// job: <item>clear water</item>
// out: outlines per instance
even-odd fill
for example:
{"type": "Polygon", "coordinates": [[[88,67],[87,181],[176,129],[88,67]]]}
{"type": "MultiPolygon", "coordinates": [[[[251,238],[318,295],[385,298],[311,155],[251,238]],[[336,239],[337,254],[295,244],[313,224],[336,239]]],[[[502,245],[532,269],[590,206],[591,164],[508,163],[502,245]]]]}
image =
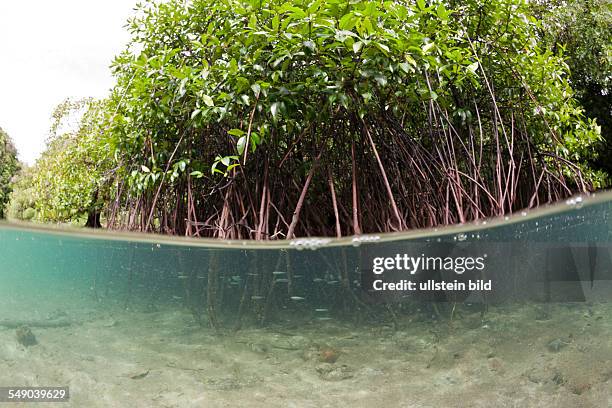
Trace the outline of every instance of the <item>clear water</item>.
{"type": "MultiPolygon", "coordinates": [[[[580,197],[544,210],[445,229],[334,240],[308,238],[281,243],[217,242],[0,224],[0,386],[70,386],[70,406],[104,407],[273,406],[319,407],[360,406],[436,407],[491,406],[612,407],[612,194],[600,194],[591,198],[580,197]],[[425,293],[395,292],[381,295],[370,291],[372,258],[405,252],[448,255],[487,254],[486,277],[494,283],[492,291],[437,291],[425,293]],[[27,344],[23,337],[24,326],[31,330],[37,344],[27,344]]],[[[438,280],[450,275],[435,272],[438,280]]],[[[459,279],[476,277],[465,273],[459,279]]]]}

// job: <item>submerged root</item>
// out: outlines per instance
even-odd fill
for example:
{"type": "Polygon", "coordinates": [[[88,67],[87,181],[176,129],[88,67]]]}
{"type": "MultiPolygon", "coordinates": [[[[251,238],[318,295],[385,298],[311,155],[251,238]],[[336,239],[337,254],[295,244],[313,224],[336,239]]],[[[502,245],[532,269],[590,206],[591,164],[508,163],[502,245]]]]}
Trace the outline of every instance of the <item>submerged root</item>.
{"type": "Polygon", "coordinates": [[[210,326],[216,330],[220,328],[217,316],[217,299],[218,277],[219,271],[218,264],[218,256],[216,253],[212,253],[209,259],[208,278],[208,282],[206,294],[207,294],[207,312],[210,326]]]}

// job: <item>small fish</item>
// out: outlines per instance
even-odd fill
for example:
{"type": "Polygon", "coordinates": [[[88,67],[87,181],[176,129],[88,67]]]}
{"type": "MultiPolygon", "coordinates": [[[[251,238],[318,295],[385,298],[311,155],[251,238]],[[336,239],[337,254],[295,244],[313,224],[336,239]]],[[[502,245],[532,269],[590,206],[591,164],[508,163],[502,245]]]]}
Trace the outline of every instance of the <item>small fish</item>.
{"type": "Polygon", "coordinates": [[[290,299],[296,301],[300,301],[305,299],[304,297],[296,296],[291,296],[290,299]]]}
{"type": "Polygon", "coordinates": [[[250,297],[252,298],[250,299],[255,300],[263,300],[264,298],[263,296],[259,296],[255,295],[250,297]]]}
{"type": "Polygon", "coordinates": [[[329,310],[330,309],[322,308],[318,308],[314,310],[316,311],[314,312],[328,312],[329,310]]]}
{"type": "Polygon", "coordinates": [[[282,271],[275,271],[271,273],[274,275],[283,275],[287,273],[283,271],[282,271]]]}
{"type": "Polygon", "coordinates": [[[332,318],[330,317],[318,317],[317,320],[321,321],[325,321],[332,320],[332,318]]]}
{"type": "Polygon", "coordinates": [[[281,278],[283,279],[275,279],[275,282],[280,283],[286,283],[290,281],[287,279],[281,278]]]}
{"type": "Polygon", "coordinates": [[[339,283],[339,281],[335,280],[331,281],[328,282],[329,285],[333,285],[339,283]]]}
{"type": "Polygon", "coordinates": [[[181,300],[183,298],[179,296],[172,296],[173,299],[177,300],[181,300]]]}
{"type": "Polygon", "coordinates": [[[322,282],[325,280],[321,278],[315,278],[314,277],[313,282],[322,282]]]}
{"type": "Polygon", "coordinates": [[[188,279],[188,276],[186,275],[178,275],[178,277],[177,275],[178,279],[188,279]]]}

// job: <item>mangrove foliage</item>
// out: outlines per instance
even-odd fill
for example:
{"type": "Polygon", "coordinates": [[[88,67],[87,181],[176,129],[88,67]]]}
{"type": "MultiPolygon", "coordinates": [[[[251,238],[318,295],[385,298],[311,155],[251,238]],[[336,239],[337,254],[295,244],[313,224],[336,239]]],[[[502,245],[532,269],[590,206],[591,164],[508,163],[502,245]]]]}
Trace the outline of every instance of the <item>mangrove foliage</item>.
{"type": "Polygon", "coordinates": [[[132,40],[111,66],[117,82],[107,100],[67,102],[58,109],[46,152],[38,162],[32,179],[36,187],[35,209],[38,219],[56,221],[82,220],[86,225],[194,236],[240,239],[279,239],[313,235],[332,236],[401,230],[464,222],[536,206],[605,186],[607,175],[594,164],[604,142],[598,121],[586,114],[572,85],[581,89],[558,46],[560,39],[542,34],[546,26],[534,5],[522,0],[457,1],[236,0],[144,1],[127,25],[132,40]],[[63,121],[77,113],[83,116],[78,125],[66,130],[63,121]]]}

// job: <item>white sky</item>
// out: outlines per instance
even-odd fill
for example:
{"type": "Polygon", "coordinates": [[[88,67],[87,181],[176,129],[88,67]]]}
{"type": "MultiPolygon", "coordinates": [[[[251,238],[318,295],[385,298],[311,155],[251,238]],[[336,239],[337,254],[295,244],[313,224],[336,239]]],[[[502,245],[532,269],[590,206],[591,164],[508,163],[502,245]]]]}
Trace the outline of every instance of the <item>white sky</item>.
{"type": "Polygon", "coordinates": [[[137,0],[32,0],[28,1],[12,0],[0,0],[0,125],[11,137],[15,143],[22,161],[32,164],[43,150],[51,122],[50,118],[54,107],[66,98],[101,97],[106,96],[113,83],[109,66],[115,56],[123,49],[129,38],[124,26],[137,0]]]}

